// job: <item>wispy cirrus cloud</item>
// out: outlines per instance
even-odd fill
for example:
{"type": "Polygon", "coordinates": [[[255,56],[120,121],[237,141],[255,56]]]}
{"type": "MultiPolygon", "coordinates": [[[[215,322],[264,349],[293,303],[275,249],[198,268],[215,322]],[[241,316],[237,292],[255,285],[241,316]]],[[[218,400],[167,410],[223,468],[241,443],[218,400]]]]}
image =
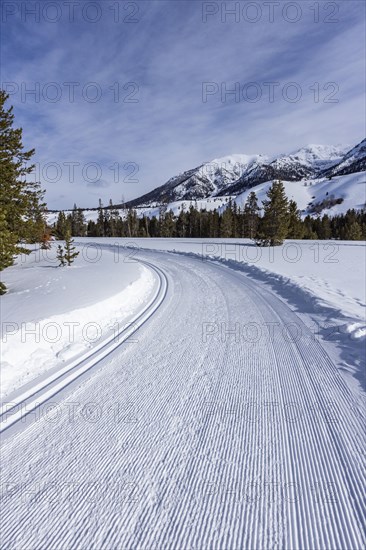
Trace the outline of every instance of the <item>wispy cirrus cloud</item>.
{"type": "Polygon", "coordinates": [[[172,175],[211,159],[233,152],[274,154],[310,143],[353,143],[363,138],[364,100],[363,4],[359,2],[333,2],[338,8],[333,15],[320,1],[318,14],[309,9],[309,2],[297,2],[302,15],[296,23],[289,21],[295,13],[275,12],[271,23],[263,2],[256,3],[262,14],[257,22],[246,21],[242,12],[229,16],[223,6],[234,7],[238,2],[168,2],[157,0],[146,2],[108,2],[99,2],[102,16],[94,23],[84,19],[95,17],[91,7],[83,14],[82,8],[91,2],[75,3],[73,20],[65,10],[57,22],[52,23],[44,17],[37,22],[21,13],[24,2],[13,3],[17,8],[14,14],[3,15],[3,60],[2,83],[15,83],[11,98],[19,125],[23,125],[26,145],[36,147],[40,178],[46,188],[50,207],[68,207],[75,202],[81,205],[94,206],[98,191],[103,201],[133,198],[163,183],[172,175]],[[205,83],[211,83],[211,93],[206,93],[205,83]],[[300,100],[293,101],[294,94],[301,92],[300,100]],[[207,4],[214,13],[207,15],[207,4]],[[36,94],[25,93],[34,87],[36,94]],[[116,21],[116,4],[120,7],[116,21]]]}

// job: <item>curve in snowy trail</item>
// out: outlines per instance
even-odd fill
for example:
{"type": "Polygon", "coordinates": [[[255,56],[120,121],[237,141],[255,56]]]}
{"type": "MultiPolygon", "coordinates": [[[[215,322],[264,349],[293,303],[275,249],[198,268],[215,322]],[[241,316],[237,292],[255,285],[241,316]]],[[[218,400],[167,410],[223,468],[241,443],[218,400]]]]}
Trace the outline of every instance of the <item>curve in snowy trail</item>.
{"type": "Polygon", "coordinates": [[[295,313],[266,286],[228,268],[187,256],[143,251],[138,256],[160,267],[169,280],[166,298],[152,317],[138,331],[138,342],[113,351],[89,379],[83,379],[58,401],[58,416],[52,421],[46,417],[6,439],[2,448],[3,514],[1,526],[2,548],[89,548],[172,549],[179,548],[240,549],[359,549],[365,545],[364,462],[364,415],[359,403],[313,333],[295,313]]]}
{"type": "Polygon", "coordinates": [[[163,272],[149,262],[140,261],[158,276],[158,286],[152,298],[138,315],[128,323],[126,327],[120,329],[78,359],[69,363],[46,378],[42,377],[41,381],[32,383],[31,387],[0,407],[0,434],[8,430],[11,426],[24,419],[31,413],[74,382],[87,372],[100,363],[100,361],[125,342],[150,318],[159,307],[166,296],[167,288],[167,279],[163,272]]]}

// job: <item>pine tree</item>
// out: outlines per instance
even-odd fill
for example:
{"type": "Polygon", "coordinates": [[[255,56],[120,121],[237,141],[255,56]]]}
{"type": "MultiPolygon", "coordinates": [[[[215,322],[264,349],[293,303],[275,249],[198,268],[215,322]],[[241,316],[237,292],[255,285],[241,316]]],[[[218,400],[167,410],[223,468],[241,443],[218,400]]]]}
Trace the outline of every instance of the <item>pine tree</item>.
{"type": "Polygon", "coordinates": [[[313,220],[310,215],[307,215],[304,220],[303,224],[304,230],[304,239],[314,240],[318,239],[318,236],[313,227],[313,220]]]}
{"type": "Polygon", "coordinates": [[[220,229],[220,218],[219,214],[216,209],[214,209],[210,216],[209,221],[208,232],[207,237],[212,238],[217,238],[219,237],[220,229]]]}
{"type": "Polygon", "coordinates": [[[173,212],[170,210],[168,211],[167,211],[163,217],[161,225],[161,237],[168,238],[172,237],[174,236],[175,224],[174,216],[173,212]]]}
{"type": "Polygon", "coordinates": [[[97,220],[96,224],[97,236],[104,237],[105,235],[104,213],[103,209],[103,205],[101,199],[99,199],[98,214],[97,220]]]}
{"type": "Polygon", "coordinates": [[[67,262],[66,262],[64,250],[62,246],[60,245],[58,245],[57,252],[57,258],[59,261],[59,266],[66,266],[67,262]]]}
{"type": "Polygon", "coordinates": [[[255,239],[257,233],[259,222],[259,214],[260,208],[259,208],[256,194],[253,190],[249,195],[246,202],[244,207],[243,220],[243,224],[244,228],[243,232],[245,237],[249,237],[251,239],[255,239]]]}
{"type": "Polygon", "coordinates": [[[232,237],[235,238],[239,237],[239,216],[240,208],[238,212],[238,207],[236,202],[234,200],[233,204],[231,201],[230,206],[232,210],[232,237]]]}
{"type": "Polygon", "coordinates": [[[155,237],[159,237],[159,227],[160,225],[158,219],[154,215],[149,221],[149,233],[150,237],[154,238],[155,237]]]}
{"type": "Polygon", "coordinates": [[[79,254],[79,253],[73,245],[74,241],[71,236],[69,230],[66,234],[65,238],[64,257],[66,261],[68,266],[69,266],[73,263],[75,259],[79,254]]]}
{"type": "Polygon", "coordinates": [[[5,103],[9,96],[4,91],[0,91],[0,169],[1,191],[0,197],[1,207],[5,215],[9,230],[16,235],[18,239],[29,240],[29,235],[32,231],[32,226],[45,212],[45,206],[42,202],[44,192],[40,188],[40,183],[27,181],[27,176],[33,172],[35,166],[29,163],[35,153],[34,149],[27,152],[23,151],[22,136],[22,129],[13,129],[14,120],[13,107],[6,109],[5,103]]]}
{"type": "Polygon", "coordinates": [[[302,239],[304,235],[304,227],[303,223],[301,219],[300,211],[298,210],[297,203],[293,200],[289,200],[288,217],[288,231],[287,238],[292,239],[302,239]]]}
{"type": "Polygon", "coordinates": [[[121,220],[118,209],[115,208],[113,204],[112,199],[110,199],[110,203],[109,204],[110,208],[109,227],[110,236],[115,237],[119,235],[119,230],[121,226],[120,222],[121,220]]]}
{"type": "Polygon", "coordinates": [[[362,240],[363,238],[362,232],[362,228],[358,222],[357,221],[353,221],[350,225],[346,227],[345,235],[345,239],[348,240],[362,240]]]}
{"type": "Polygon", "coordinates": [[[231,199],[230,199],[227,207],[224,211],[221,218],[220,231],[220,237],[223,238],[231,238],[233,235],[234,221],[234,217],[232,207],[231,199]]]}
{"type": "Polygon", "coordinates": [[[289,221],[288,206],[288,200],[286,196],[283,184],[281,181],[274,181],[267,192],[267,200],[263,201],[263,206],[264,214],[260,221],[258,236],[258,243],[265,246],[275,246],[283,244],[284,239],[287,238],[289,221]]]}
{"type": "MultiPolygon", "coordinates": [[[[13,259],[18,252],[16,235],[9,231],[6,219],[5,213],[1,211],[0,216],[0,271],[2,271],[13,264],[13,259]]],[[[6,291],[6,287],[4,283],[0,281],[0,295],[3,295],[6,291]]]]}
{"type": "Polygon", "coordinates": [[[330,220],[329,216],[326,214],[322,217],[320,225],[318,228],[318,235],[320,239],[327,239],[331,238],[332,234],[330,220]]]}
{"type": "Polygon", "coordinates": [[[70,223],[67,219],[64,212],[60,210],[58,217],[55,228],[56,235],[58,239],[64,240],[67,232],[71,229],[70,227],[70,223]]]}
{"type": "Polygon", "coordinates": [[[29,203],[28,206],[27,221],[26,232],[23,237],[25,241],[31,243],[42,242],[42,238],[46,230],[46,225],[45,210],[46,206],[43,200],[43,192],[39,189],[31,193],[28,198],[29,203]]]}
{"type": "Polygon", "coordinates": [[[127,219],[127,224],[128,236],[133,238],[138,236],[139,227],[139,223],[136,212],[133,208],[128,210],[127,219]]]}
{"type": "Polygon", "coordinates": [[[176,222],[176,236],[179,237],[184,238],[186,235],[186,228],[187,224],[186,215],[184,211],[184,208],[182,208],[181,212],[180,212],[176,222]]]}
{"type": "Polygon", "coordinates": [[[191,205],[188,212],[187,213],[187,236],[191,238],[197,238],[199,235],[199,220],[198,222],[199,212],[191,205]]]}
{"type": "MultiPolygon", "coordinates": [[[[0,228],[1,232],[0,271],[13,264],[15,255],[26,250],[21,248],[21,242],[35,242],[39,241],[44,230],[45,205],[42,200],[44,192],[40,187],[40,183],[27,181],[27,177],[34,171],[34,165],[30,163],[35,151],[34,150],[24,151],[22,140],[22,128],[13,129],[14,120],[13,107],[6,108],[5,103],[10,96],[0,89],[0,204],[2,215],[0,222],[0,228]]],[[[5,293],[5,285],[1,284],[1,292],[5,293]]]]}
{"type": "Polygon", "coordinates": [[[86,230],[86,222],[85,217],[83,211],[74,204],[73,210],[72,210],[70,223],[71,227],[71,234],[74,236],[81,236],[81,237],[85,236],[86,230]]]}
{"type": "Polygon", "coordinates": [[[105,237],[110,237],[111,235],[111,225],[110,218],[111,218],[110,214],[110,210],[104,209],[104,216],[103,220],[104,234],[105,237]]]}

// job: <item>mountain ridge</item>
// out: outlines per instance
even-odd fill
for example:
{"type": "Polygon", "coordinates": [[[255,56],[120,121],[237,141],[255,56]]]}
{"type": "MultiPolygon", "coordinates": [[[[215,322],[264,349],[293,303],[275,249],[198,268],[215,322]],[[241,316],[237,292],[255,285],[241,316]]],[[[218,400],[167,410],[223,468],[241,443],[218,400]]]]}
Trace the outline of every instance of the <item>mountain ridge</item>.
{"type": "Polygon", "coordinates": [[[261,154],[246,155],[240,154],[228,155],[200,165],[171,178],[164,184],[143,195],[125,203],[125,207],[132,208],[168,203],[185,200],[189,201],[226,196],[236,196],[248,189],[270,180],[279,179],[289,181],[301,181],[305,179],[312,180],[339,175],[343,175],[366,170],[366,138],[353,147],[332,146],[311,144],[287,154],[282,154],[274,158],[261,154]]]}

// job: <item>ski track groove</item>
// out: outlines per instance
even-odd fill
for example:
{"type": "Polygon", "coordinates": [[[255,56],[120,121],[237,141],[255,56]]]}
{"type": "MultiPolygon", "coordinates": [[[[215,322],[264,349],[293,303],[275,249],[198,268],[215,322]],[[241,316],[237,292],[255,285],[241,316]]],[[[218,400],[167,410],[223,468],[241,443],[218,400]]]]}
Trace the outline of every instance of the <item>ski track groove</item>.
{"type": "MultiPolygon", "coordinates": [[[[312,431],[312,436],[319,444],[318,448],[321,452],[324,465],[323,470],[332,472],[337,475],[336,479],[342,479],[342,473],[333,458],[333,454],[325,452],[325,448],[321,435],[325,437],[330,436],[334,443],[336,452],[343,466],[342,470],[349,484],[343,486],[347,495],[347,489],[358,497],[351,503],[356,505],[357,511],[360,515],[362,512],[358,502],[362,502],[363,496],[362,489],[362,485],[355,483],[349,476],[347,463],[352,458],[347,456],[347,462],[344,457],[346,450],[355,444],[349,437],[349,433],[341,419],[342,436],[347,440],[347,447],[338,445],[337,434],[331,426],[327,431],[322,427],[322,434],[318,434],[313,425],[313,421],[309,424],[312,431]]],[[[302,377],[303,385],[309,384],[309,393],[313,393],[316,397],[315,403],[323,403],[324,391],[313,381],[314,370],[310,371],[308,364],[307,366],[308,357],[301,351],[299,341],[291,342],[291,346],[296,349],[298,355],[302,360],[297,362],[300,367],[305,367],[306,375],[302,377]]],[[[356,538],[354,532],[352,538],[347,539],[348,531],[348,523],[344,518],[344,511],[350,503],[342,502],[338,509],[339,516],[336,518],[332,517],[332,521],[339,521],[343,526],[345,537],[344,541],[341,540],[333,541],[334,545],[329,548],[340,547],[352,548],[356,538]]],[[[303,401],[303,393],[298,390],[299,386],[294,379],[292,383],[284,377],[280,385],[281,388],[286,388],[287,391],[294,391],[295,403],[303,401]]],[[[339,373],[335,370],[333,364],[331,369],[327,368],[327,373],[328,377],[323,377],[323,382],[331,380],[335,377],[338,386],[341,386],[342,392],[348,392],[344,383],[339,384],[341,381],[339,373]]],[[[302,465],[301,471],[308,471],[308,462],[303,460],[303,455],[300,448],[295,459],[290,462],[292,464],[297,464],[300,458],[302,465]]],[[[325,354],[320,345],[317,345],[317,351],[326,367],[331,363],[329,359],[325,354]]],[[[282,351],[281,346],[274,346],[274,356],[275,360],[282,355],[282,351]]],[[[274,315],[280,319],[278,315],[279,305],[276,299],[276,308],[267,303],[267,306],[271,308],[274,315]]],[[[315,548],[314,534],[311,543],[306,540],[306,548],[315,548]]],[[[286,374],[293,378],[293,370],[289,364],[289,368],[286,374]]],[[[308,454],[311,461],[316,455],[315,449],[311,449],[314,451],[308,454]]],[[[308,335],[310,341],[310,345],[314,348],[316,344],[312,340],[310,331],[308,335]]],[[[300,439],[299,438],[295,436],[292,439],[297,447],[300,439]]],[[[361,529],[365,518],[361,516],[359,525],[361,529]]],[[[311,520],[307,519],[306,525],[310,527],[312,526],[311,520]]],[[[361,453],[361,448],[357,448],[356,452],[361,453]]],[[[305,325],[303,325],[303,330],[307,332],[305,325]]],[[[362,480],[364,480],[364,476],[361,469],[362,480]]],[[[311,477],[307,472],[307,480],[311,477]]],[[[257,292],[258,298],[263,299],[257,292]]],[[[326,547],[322,542],[321,547],[326,547]]],[[[343,498],[343,492],[339,494],[343,498]]],[[[352,475],[354,470],[350,470],[352,475]]],[[[306,482],[305,487],[309,487],[306,482]]],[[[309,502],[306,498],[305,503],[309,502]]],[[[319,368],[318,372],[322,373],[319,368]]],[[[314,462],[312,467],[315,468],[314,462]]]]}
{"type": "Polygon", "coordinates": [[[144,252],[141,256],[157,262],[169,278],[168,295],[154,316],[139,332],[139,344],[118,349],[91,378],[74,390],[70,400],[92,401],[103,398],[111,407],[116,401],[137,406],[124,423],[112,422],[104,415],[97,424],[63,422],[53,426],[42,420],[27,427],[4,442],[2,453],[9,457],[2,466],[8,482],[80,479],[84,481],[102,480],[103,485],[101,504],[95,506],[91,501],[94,486],[79,487],[74,501],[43,502],[41,488],[26,505],[15,495],[5,495],[1,528],[1,548],[5,550],[102,549],[259,549],[318,550],[359,549],[365,545],[363,492],[365,473],[362,467],[362,444],[364,420],[356,400],[323,348],[299,317],[282,301],[261,285],[232,270],[191,258],[144,252]],[[293,342],[280,338],[260,339],[257,343],[235,342],[229,335],[223,343],[218,337],[202,342],[202,322],[224,322],[230,328],[236,323],[297,322],[303,332],[303,339],[293,342]],[[138,490],[138,499],[120,503],[114,499],[113,488],[120,481],[133,484],[138,490]],[[323,483],[336,483],[336,502],[326,502],[323,494],[323,483]],[[283,497],[284,488],[294,483],[300,488],[299,498],[292,502],[283,497]],[[293,422],[287,418],[286,407],[293,402],[304,413],[293,422]],[[327,405],[330,396],[336,398],[337,422],[329,421],[327,405]],[[247,495],[248,482],[258,489],[247,495]],[[322,484],[316,499],[317,482],[322,484]],[[205,486],[214,483],[211,493],[205,486]]]}

